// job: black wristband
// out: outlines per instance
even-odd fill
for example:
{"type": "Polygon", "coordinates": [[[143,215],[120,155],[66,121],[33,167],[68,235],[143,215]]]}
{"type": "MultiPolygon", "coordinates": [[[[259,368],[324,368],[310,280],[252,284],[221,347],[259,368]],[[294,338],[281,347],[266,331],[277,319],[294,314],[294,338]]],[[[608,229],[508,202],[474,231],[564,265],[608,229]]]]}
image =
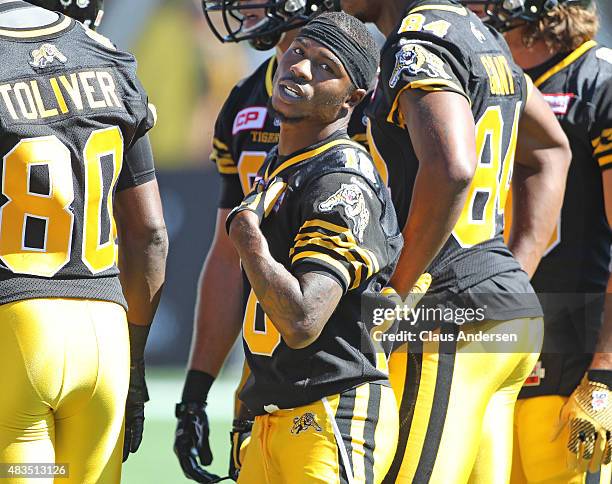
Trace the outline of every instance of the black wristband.
{"type": "Polygon", "coordinates": [[[185,382],[182,395],[182,402],[190,402],[205,403],[211,387],[215,379],[211,374],[193,369],[188,371],[185,382]]]}
{"type": "Polygon", "coordinates": [[[147,326],[133,324],[128,322],[128,326],[130,343],[130,355],[133,363],[141,363],[144,359],[144,352],[151,325],[145,325],[147,326]]]}
{"type": "Polygon", "coordinates": [[[587,377],[590,381],[595,382],[601,383],[607,385],[608,389],[612,389],[612,370],[593,369],[587,371],[587,377]]]}

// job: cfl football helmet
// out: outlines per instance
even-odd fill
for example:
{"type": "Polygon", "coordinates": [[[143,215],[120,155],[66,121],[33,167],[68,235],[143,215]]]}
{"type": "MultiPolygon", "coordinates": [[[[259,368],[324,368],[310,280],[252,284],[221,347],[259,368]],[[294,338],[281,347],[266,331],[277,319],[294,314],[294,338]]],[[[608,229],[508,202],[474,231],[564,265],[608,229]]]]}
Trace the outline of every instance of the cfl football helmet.
{"type": "Polygon", "coordinates": [[[94,30],[99,26],[103,15],[103,0],[25,0],[29,3],[46,9],[60,12],[81,22],[88,27],[94,30]]]}
{"type": "Polygon", "coordinates": [[[536,22],[548,12],[559,5],[577,5],[588,8],[592,2],[589,0],[461,0],[461,3],[468,6],[483,6],[486,15],[482,20],[500,32],[505,32],[525,22],[529,23],[536,22]]]}
{"type": "Polygon", "coordinates": [[[340,11],[340,0],[266,0],[258,2],[253,0],[203,0],[202,5],[206,19],[215,36],[222,42],[235,42],[248,41],[256,50],[268,50],[274,47],[279,41],[283,33],[302,26],[319,13],[325,11],[340,11]],[[252,26],[246,27],[245,22],[248,16],[254,12],[263,14],[262,18],[252,26]]]}

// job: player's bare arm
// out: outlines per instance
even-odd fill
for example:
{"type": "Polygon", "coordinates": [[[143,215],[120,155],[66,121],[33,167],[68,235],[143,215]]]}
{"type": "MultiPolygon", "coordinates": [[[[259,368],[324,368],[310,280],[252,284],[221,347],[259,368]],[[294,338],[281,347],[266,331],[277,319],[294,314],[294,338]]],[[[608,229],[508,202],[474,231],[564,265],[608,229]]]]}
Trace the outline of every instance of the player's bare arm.
{"type": "Polygon", "coordinates": [[[539,91],[535,87],[527,101],[523,115],[520,119],[513,180],[513,223],[508,244],[515,257],[529,276],[533,275],[550,239],[562,205],[567,175],[571,159],[571,153],[568,140],[555,116],[539,91]]]}
{"type": "Polygon", "coordinates": [[[215,233],[211,248],[208,254],[199,279],[197,297],[194,332],[189,368],[205,372],[213,376],[217,376],[229,351],[239,334],[242,323],[242,310],[241,306],[242,282],[239,257],[225,230],[225,221],[230,211],[221,207],[217,212],[215,233]]]}
{"type": "MultiPolygon", "coordinates": [[[[117,192],[114,204],[115,218],[118,232],[120,281],[129,307],[127,315],[130,340],[130,383],[126,405],[125,430],[123,457],[124,462],[130,454],[137,451],[143,438],[144,404],[149,399],[145,379],[144,350],[152,321],[158,306],[165,278],[165,271],[168,248],[168,239],[157,181],[153,179],[145,183],[117,192]]],[[[132,149],[127,156],[143,156],[152,159],[148,137],[137,141],[137,149],[132,149]]]]}
{"type": "Polygon", "coordinates": [[[400,97],[400,108],[419,161],[419,165],[408,218],[403,230],[404,247],[391,283],[401,296],[405,297],[449,237],[460,215],[476,165],[476,150],[474,121],[467,98],[452,92],[429,93],[408,89],[400,97]]]}
{"type": "Polygon", "coordinates": [[[267,242],[259,227],[259,220],[253,212],[243,211],[234,219],[230,228],[230,237],[240,256],[245,271],[260,304],[289,347],[293,349],[304,348],[317,339],[327,321],[336,307],[343,293],[342,287],[330,277],[311,272],[295,276],[273,258],[269,250],[267,242]]]}
{"type": "Polygon", "coordinates": [[[120,277],[123,290],[129,305],[128,318],[131,324],[146,326],[150,325],[158,305],[165,277],[165,268],[168,249],[168,238],[164,221],[158,185],[156,179],[146,183],[117,193],[114,206],[119,238],[119,257],[120,277]]]}

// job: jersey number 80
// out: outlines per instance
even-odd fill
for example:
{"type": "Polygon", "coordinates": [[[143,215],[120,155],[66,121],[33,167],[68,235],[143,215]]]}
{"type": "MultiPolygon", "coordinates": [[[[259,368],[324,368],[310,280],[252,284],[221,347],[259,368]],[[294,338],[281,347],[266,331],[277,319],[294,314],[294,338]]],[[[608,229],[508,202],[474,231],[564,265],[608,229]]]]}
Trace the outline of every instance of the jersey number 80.
{"type": "MultiPolygon", "coordinates": [[[[0,210],[0,259],[8,269],[15,273],[46,277],[53,277],[70,261],[72,241],[74,236],[74,215],[70,207],[75,197],[70,151],[55,135],[21,140],[3,159],[2,182],[1,192],[7,200],[0,210]],[[49,186],[47,194],[31,191],[32,168],[44,165],[48,171],[49,186]],[[35,219],[44,226],[44,239],[42,247],[29,247],[26,241],[26,226],[35,219]]],[[[83,196],[84,204],[81,260],[93,275],[113,267],[117,260],[116,229],[113,217],[112,194],[122,168],[123,158],[123,139],[118,126],[92,131],[83,149],[84,175],[85,179],[83,196]],[[101,157],[110,156],[113,168],[112,180],[105,180],[101,164],[101,157]],[[100,243],[103,210],[107,212],[107,218],[111,225],[108,240],[100,243]]]]}

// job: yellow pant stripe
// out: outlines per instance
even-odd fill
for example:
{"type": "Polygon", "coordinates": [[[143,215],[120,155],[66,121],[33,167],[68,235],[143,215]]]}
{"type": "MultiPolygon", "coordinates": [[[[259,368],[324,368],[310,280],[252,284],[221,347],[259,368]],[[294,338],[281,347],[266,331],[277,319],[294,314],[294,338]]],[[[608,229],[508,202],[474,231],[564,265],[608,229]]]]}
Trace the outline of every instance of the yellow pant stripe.
{"type": "Polygon", "coordinates": [[[352,458],[354,478],[356,483],[365,483],[365,450],[364,446],[365,442],[364,435],[366,420],[368,417],[368,407],[370,391],[370,385],[365,384],[356,389],[356,395],[350,432],[352,448],[352,458]]]}
{"type": "Polygon", "coordinates": [[[348,478],[349,484],[353,484],[354,480],[352,471],[347,451],[340,431],[337,424],[335,417],[340,398],[339,394],[329,399],[325,397],[322,400],[326,413],[332,426],[342,461],[344,467],[348,478]],[[335,402],[335,408],[333,407],[335,402]]]}
{"type": "Polygon", "coordinates": [[[437,380],[439,357],[438,351],[439,347],[439,342],[426,342],[423,346],[423,360],[418,394],[411,426],[409,433],[410,436],[404,452],[402,467],[402,475],[410,476],[409,482],[412,482],[421,458],[421,455],[426,438],[430,416],[434,403],[434,390],[437,380]],[[423,391],[422,385],[428,386],[427,391],[423,391]]]}

